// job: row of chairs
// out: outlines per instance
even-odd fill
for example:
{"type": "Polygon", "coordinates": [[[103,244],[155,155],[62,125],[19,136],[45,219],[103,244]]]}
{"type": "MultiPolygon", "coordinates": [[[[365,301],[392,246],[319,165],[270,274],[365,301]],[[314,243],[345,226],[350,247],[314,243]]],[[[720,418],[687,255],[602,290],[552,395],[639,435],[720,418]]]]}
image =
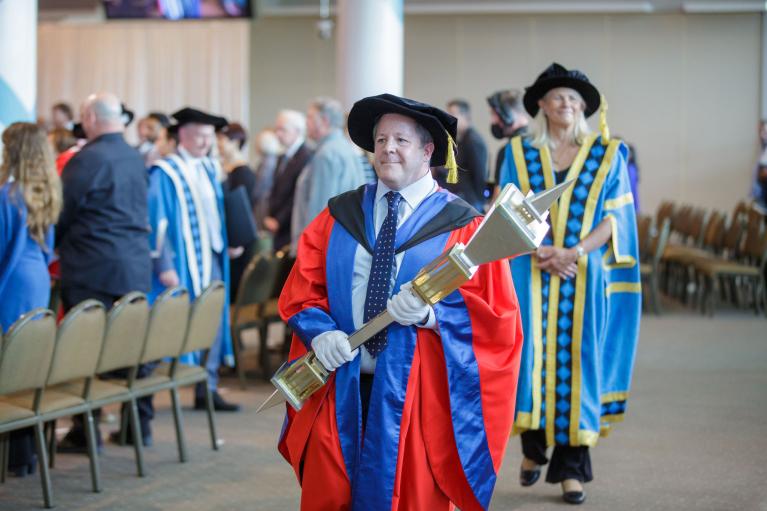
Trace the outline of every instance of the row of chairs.
{"type": "MultiPolygon", "coordinates": [[[[93,492],[101,491],[100,472],[92,410],[113,403],[127,403],[138,476],[146,475],[136,399],[165,390],[170,391],[178,451],[179,461],[184,463],[188,459],[178,388],[207,381],[207,373],[203,367],[180,364],[179,359],[182,354],[209,349],[218,331],[225,298],[224,284],[216,280],[191,304],[186,290],[178,287],[167,290],[150,307],[146,295],[137,292],[129,293],[116,302],[107,315],[103,304],[94,300],[86,300],[69,311],[58,327],[53,311],[38,308],[24,315],[3,335],[0,356],[0,434],[3,438],[3,482],[7,463],[7,433],[33,426],[45,507],[53,507],[53,495],[49,469],[55,453],[55,445],[52,440],[50,450],[46,446],[44,426],[61,417],[84,414],[92,487],[93,492]],[[125,380],[102,380],[97,376],[124,367],[131,368],[125,380]],[[138,365],[163,360],[150,376],[137,379],[138,365]]],[[[218,450],[211,392],[205,396],[212,449],[218,450]]]]}
{"type": "MultiPolygon", "coordinates": [[[[249,329],[257,329],[259,334],[258,359],[262,378],[268,381],[273,373],[272,353],[267,344],[269,326],[273,323],[281,322],[277,304],[279,295],[293,266],[294,259],[288,254],[288,250],[280,250],[273,254],[268,250],[263,250],[253,257],[244,271],[239,284],[236,297],[231,310],[231,326],[236,368],[241,387],[245,388],[246,373],[244,367],[244,358],[250,351],[242,340],[242,332],[249,329]]],[[[287,327],[279,356],[285,358],[290,345],[291,331],[287,327]]]]}
{"type": "Polygon", "coordinates": [[[700,308],[701,312],[712,315],[718,304],[721,296],[737,305],[752,307],[757,314],[766,309],[767,299],[765,280],[767,264],[767,231],[765,227],[765,218],[760,211],[745,202],[738,203],[729,217],[724,212],[664,201],[659,207],[654,221],[648,217],[640,217],[638,221],[640,241],[644,265],[643,272],[649,291],[649,300],[656,312],[660,312],[659,287],[663,287],[667,294],[700,308]]]}

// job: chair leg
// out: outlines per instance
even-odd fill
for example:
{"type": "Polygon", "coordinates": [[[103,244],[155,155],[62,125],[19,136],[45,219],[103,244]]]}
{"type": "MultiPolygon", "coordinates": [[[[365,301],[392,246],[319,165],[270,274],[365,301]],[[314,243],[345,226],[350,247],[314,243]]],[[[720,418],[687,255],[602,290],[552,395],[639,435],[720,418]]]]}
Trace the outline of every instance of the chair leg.
{"type": "Polygon", "coordinates": [[[135,398],[131,398],[130,403],[130,414],[131,427],[137,470],[137,476],[142,477],[146,476],[143,454],[143,447],[142,436],[139,421],[137,405],[135,398]]]}
{"type": "Polygon", "coordinates": [[[91,410],[87,410],[85,420],[85,428],[92,483],[92,488],[94,493],[98,493],[101,492],[101,484],[97,442],[93,415],[91,410]]]}
{"type": "Polygon", "coordinates": [[[5,483],[7,475],[8,466],[9,458],[9,434],[7,433],[0,436],[0,463],[3,465],[0,468],[0,483],[5,483]]]}
{"type": "Polygon", "coordinates": [[[53,499],[48,460],[43,424],[37,421],[34,426],[35,440],[42,488],[45,508],[53,508],[53,499]]]}
{"type": "Polygon", "coordinates": [[[184,434],[182,413],[180,403],[180,398],[177,387],[172,387],[170,390],[171,394],[172,406],[177,443],[179,462],[184,463],[188,460],[188,457],[184,434]]]}
{"type": "Polygon", "coordinates": [[[262,376],[264,380],[269,381],[272,375],[269,351],[267,343],[268,333],[268,324],[264,321],[259,328],[259,335],[260,351],[259,355],[262,372],[262,376]]]}
{"type": "Polygon", "coordinates": [[[657,274],[654,274],[651,278],[651,292],[653,311],[657,315],[662,315],[660,300],[659,286],[657,274]]]}
{"type": "Polygon", "coordinates": [[[56,452],[57,448],[56,443],[56,421],[55,419],[45,424],[45,429],[47,429],[48,435],[48,441],[49,467],[54,468],[55,464],[56,452]]]}
{"type": "Polygon", "coordinates": [[[121,447],[127,445],[127,436],[130,425],[130,413],[121,413],[121,423],[119,431],[119,436],[118,443],[121,447]]]}
{"type": "Polygon", "coordinates": [[[207,415],[211,440],[212,450],[219,450],[218,443],[218,439],[215,426],[214,415],[214,409],[213,404],[212,393],[210,389],[207,385],[207,380],[205,383],[206,387],[206,391],[205,395],[207,415]]]}
{"type": "Polygon", "coordinates": [[[235,366],[241,390],[246,390],[246,380],[245,371],[242,362],[242,352],[241,354],[242,345],[240,333],[239,329],[233,327],[232,332],[234,357],[235,359],[235,366]]]}

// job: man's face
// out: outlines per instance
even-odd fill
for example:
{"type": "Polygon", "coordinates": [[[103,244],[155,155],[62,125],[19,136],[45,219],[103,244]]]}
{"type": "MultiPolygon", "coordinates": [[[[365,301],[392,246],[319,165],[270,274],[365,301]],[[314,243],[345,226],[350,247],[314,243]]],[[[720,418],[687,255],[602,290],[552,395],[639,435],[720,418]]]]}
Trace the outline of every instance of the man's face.
{"type": "Polygon", "coordinates": [[[278,116],[276,120],[274,131],[280,143],[283,147],[288,148],[294,144],[298,137],[299,133],[297,129],[290,124],[284,116],[278,116]]]}
{"type": "Polygon", "coordinates": [[[391,189],[400,190],[419,179],[429,172],[429,162],[434,149],[434,143],[428,143],[423,146],[416,130],[416,121],[408,117],[397,114],[384,114],[378,122],[374,140],[374,165],[378,178],[391,189]]]}
{"type": "Polygon", "coordinates": [[[206,156],[210,151],[212,146],[215,141],[215,130],[212,125],[192,123],[179,127],[179,143],[194,157],[198,158],[206,156]]]}
{"type": "Polygon", "coordinates": [[[153,118],[145,118],[140,121],[138,125],[138,131],[139,139],[143,141],[147,141],[152,143],[156,143],[162,129],[162,126],[159,121],[153,118]]]}
{"type": "Polygon", "coordinates": [[[312,141],[318,142],[327,135],[327,123],[316,108],[310,107],[307,112],[306,120],[307,122],[307,135],[312,141]]]}
{"type": "Polygon", "coordinates": [[[66,128],[70,120],[66,114],[62,110],[57,108],[53,108],[51,112],[51,120],[54,128],[66,128]]]}

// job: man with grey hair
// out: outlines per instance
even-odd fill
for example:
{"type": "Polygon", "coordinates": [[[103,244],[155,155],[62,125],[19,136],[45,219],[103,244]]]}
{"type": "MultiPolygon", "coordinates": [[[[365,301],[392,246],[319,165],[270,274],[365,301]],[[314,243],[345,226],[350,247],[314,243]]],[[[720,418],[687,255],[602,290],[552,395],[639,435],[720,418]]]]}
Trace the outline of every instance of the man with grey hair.
{"type": "Polygon", "coordinates": [[[264,220],[264,227],[273,234],[273,248],[278,250],[289,244],[291,240],[291,228],[296,182],[302,170],[311,158],[313,153],[305,142],[306,126],[306,119],[302,113],[292,110],[283,110],[277,115],[274,131],[284,151],[277,164],[270,198],[268,215],[264,220]]]}
{"type": "MultiPolygon", "coordinates": [[[[147,178],[142,156],[123,139],[124,123],[120,100],[112,93],[100,93],[89,96],[81,106],[80,119],[88,141],[76,155],[67,163],[62,172],[63,194],[63,209],[57,227],[56,235],[61,265],[61,295],[64,309],[68,310],[87,299],[97,299],[109,310],[115,301],[130,291],[148,292],[150,288],[151,264],[148,240],[147,178]]],[[[75,420],[73,427],[59,446],[64,450],[85,452],[85,440],[82,420],[75,420]]],[[[146,445],[152,441],[149,422],[153,415],[150,397],[138,401],[142,437],[146,445]]],[[[146,375],[152,370],[145,368],[146,375]]]]}
{"type": "Polygon", "coordinates": [[[319,97],[310,103],[307,113],[307,134],[317,145],[315,155],[301,173],[297,181],[293,208],[291,232],[292,236],[291,250],[294,254],[298,239],[306,227],[327,205],[328,200],[344,192],[358,188],[366,182],[363,168],[355,150],[342,131],[345,119],[341,103],[334,99],[319,97]]]}

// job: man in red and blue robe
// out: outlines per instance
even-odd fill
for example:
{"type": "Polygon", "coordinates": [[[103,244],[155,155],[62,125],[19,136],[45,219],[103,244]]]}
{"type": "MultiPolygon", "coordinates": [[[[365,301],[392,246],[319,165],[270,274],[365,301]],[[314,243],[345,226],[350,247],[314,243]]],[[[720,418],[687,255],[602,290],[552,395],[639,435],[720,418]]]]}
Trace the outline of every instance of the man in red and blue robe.
{"type": "Polygon", "coordinates": [[[445,163],[447,151],[453,150],[447,135],[455,137],[455,118],[429,105],[386,94],[360,100],[349,114],[349,132],[355,144],[374,154],[378,181],[332,199],[299,238],[297,260],[280,297],[280,311],[295,333],[289,359],[299,358],[312,348],[332,375],[325,386],[309,398],[298,413],[289,406],[278,449],[294,469],[302,489],[301,510],[341,509],[374,510],[411,509],[488,509],[512,425],[522,340],[521,321],[508,263],[501,261],[480,265],[473,278],[431,308],[412,296],[408,284],[420,269],[456,243],[467,243],[482,219],[470,205],[435,184],[428,169],[445,163]],[[369,319],[373,288],[379,286],[381,270],[388,277],[391,268],[388,309],[397,322],[391,324],[375,349],[372,340],[352,354],[345,338],[369,319]],[[391,267],[380,268],[381,245],[392,244],[391,267]]]}

